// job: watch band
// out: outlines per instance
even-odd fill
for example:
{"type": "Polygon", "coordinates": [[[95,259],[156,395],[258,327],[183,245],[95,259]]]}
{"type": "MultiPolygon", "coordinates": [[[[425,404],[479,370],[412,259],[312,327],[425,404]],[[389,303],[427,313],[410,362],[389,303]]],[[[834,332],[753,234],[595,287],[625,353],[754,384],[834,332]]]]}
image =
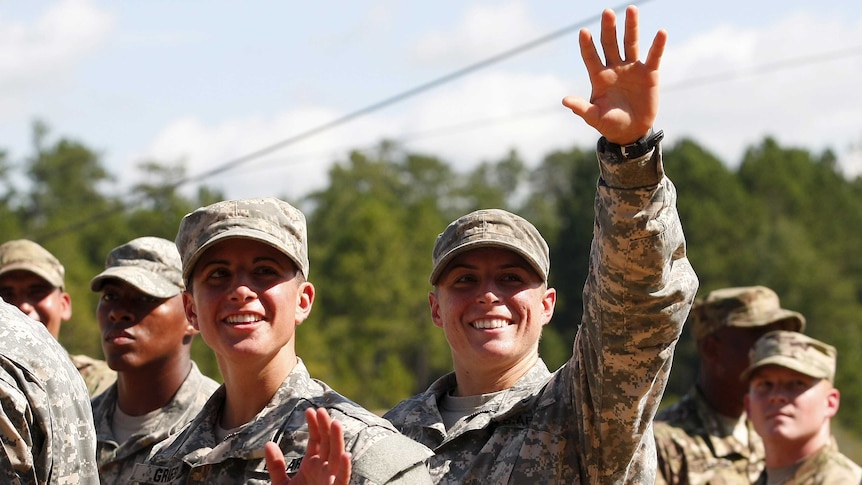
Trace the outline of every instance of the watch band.
{"type": "Polygon", "coordinates": [[[616,153],[623,159],[634,159],[639,158],[648,153],[657,146],[664,136],[663,130],[655,131],[651,128],[647,135],[628,145],[621,145],[605,141],[605,146],[606,150],[616,153]]]}

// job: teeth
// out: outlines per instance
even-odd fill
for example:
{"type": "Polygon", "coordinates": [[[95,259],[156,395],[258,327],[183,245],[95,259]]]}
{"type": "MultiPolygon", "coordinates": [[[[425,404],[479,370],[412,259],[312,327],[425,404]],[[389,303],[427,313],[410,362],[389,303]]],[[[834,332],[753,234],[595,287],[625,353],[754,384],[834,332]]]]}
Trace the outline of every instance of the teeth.
{"type": "Polygon", "coordinates": [[[509,324],[508,320],[500,319],[492,319],[490,320],[478,320],[472,323],[472,327],[479,329],[486,329],[501,328],[506,326],[509,324]]]}
{"type": "Polygon", "coordinates": [[[228,316],[225,320],[229,323],[249,323],[261,320],[262,319],[258,316],[250,314],[243,314],[239,315],[232,315],[228,316]]]}

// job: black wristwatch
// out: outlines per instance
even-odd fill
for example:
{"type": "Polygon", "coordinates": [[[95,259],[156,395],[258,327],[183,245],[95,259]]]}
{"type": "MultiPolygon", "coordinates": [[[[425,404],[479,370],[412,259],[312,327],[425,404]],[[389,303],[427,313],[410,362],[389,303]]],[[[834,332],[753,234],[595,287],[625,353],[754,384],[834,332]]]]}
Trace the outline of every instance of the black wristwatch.
{"type": "Polygon", "coordinates": [[[615,153],[624,159],[635,159],[643,156],[651,151],[663,138],[664,134],[662,130],[655,132],[651,128],[647,135],[628,145],[621,145],[605,141],[605,149],[615,153]]]}

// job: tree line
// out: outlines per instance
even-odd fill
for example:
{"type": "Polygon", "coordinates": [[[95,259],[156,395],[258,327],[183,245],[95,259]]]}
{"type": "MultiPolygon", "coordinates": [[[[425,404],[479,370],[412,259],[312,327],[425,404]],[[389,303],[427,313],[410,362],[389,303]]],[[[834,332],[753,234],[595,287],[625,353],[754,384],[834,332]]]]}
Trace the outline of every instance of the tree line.
{"type": "MultiPolygon", "coordinates": [[[[433,242],[449,221],[474,209],[492,207],[506,208],[534,222],[551,247],[550,284],[558,289],[557,309],[541,340],[541,353],[551,369],[567,360],[582,311],[581,292],[586,276],[598,166],[592,145],[549,152],[537,166],[529,168],[514,150],[501,160],[485,161],[464,171],[430,154],[413,153],[385,140],[373,150],[351,152],[330,168],[327,186],[290,202],[304,210],[308,218],[310,279],[318,291],[311,317],[297,330],[297,351],[313,375],[370,409],[387,409],[405,397],[425,388],[452,367],[443,333],[430,322],[427,297],[433,242]]],[[[687,238],[688,255],[702,283],[698,295],[726,286],[766,285],[777,291],[784,307],[802,312],[808,319],[807,333],[838,347],[837,385],[843,396],[838,419],[845,428],[862,433],[862,377],[858,372],[862,339],[862,180],[843,176],[831,151],[815,153],[801,147],[783,147],[769,137],[749,148],[734,169],[689,138],[664,147],[665,169],[679,191],[678,207],[687,238]]],[[[31,238],[46,247],[65,264],[67,289],[73,298],[73,318],[62,327],[60,340],[69,351],[102,357],[95,312],[98,296],[89,290],[89,280],[102,269],[108,251],[136,236],[158,236],[173,240],[181,217],[198,207],[223,199],[221,191],[201,184],[191,196],[176,183],[186,176],[183,164],[148,160],[138,163],[131,178],[139,181],[124,197],[110,193],[119,176],[106,170],[99,153],[76,139],[51,136],[45,123],[35,122],[32,153],[16,161],[0,150],[0,239],[31,238]]],[[[686,327],[678,345],[665,400],[673,401],[688,390],[698,365],[694,344],[686,327]]],[[[197,338],[192,354],[204,373],[220,380],[214,355],[197,338]]]]}

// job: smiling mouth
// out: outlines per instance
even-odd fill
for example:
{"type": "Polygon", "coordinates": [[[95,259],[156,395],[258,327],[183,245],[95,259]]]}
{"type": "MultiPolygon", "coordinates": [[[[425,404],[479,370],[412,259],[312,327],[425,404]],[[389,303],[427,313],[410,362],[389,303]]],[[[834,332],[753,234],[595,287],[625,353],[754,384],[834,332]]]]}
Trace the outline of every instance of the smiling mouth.
{"type": "Polygon", "coordinates": [[[241,314],[237,315],[230,315],[225,318],[224,321],[229,324],[244,324],[255,323],[263,320],[262,316],[251,314],[241,314]]]}
{"type": "Polygon", "coordinates": [[[481,320],[478,320],[471,323],[471,327],[478,329],[492,329],[503,328],[511,324],[509,320],[503,319],[485,319],[481,320]]]}

